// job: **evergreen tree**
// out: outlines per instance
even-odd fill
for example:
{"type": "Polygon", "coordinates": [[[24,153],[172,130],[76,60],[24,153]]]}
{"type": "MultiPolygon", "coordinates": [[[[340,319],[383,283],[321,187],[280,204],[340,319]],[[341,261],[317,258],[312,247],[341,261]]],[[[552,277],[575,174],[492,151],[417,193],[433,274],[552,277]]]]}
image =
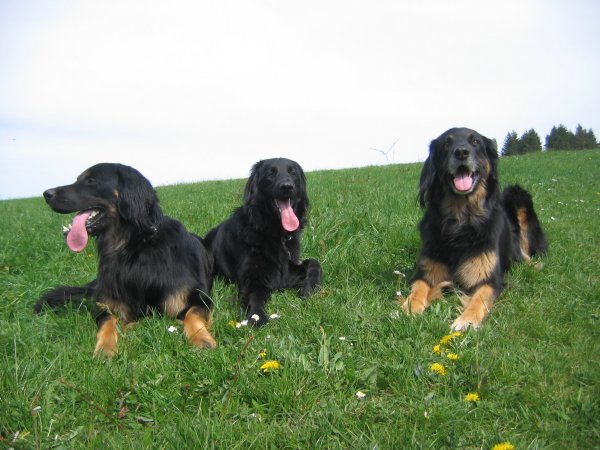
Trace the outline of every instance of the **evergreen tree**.
{"type": "Polygon", "coordinates": [[[504,156],[518,155],[532,152],[541,151],[542,149],[541,141],[538,135],[533,128],[524,132],[520,139],[514,130],[510,132],[506,135],[501,153],[504,156]]]}
{"type": "Polygon", "coordinates": [[[555,125],[550,132],[550,134],[546,136],[546,141],[545,145],[548,150],[569,150],[575,148],[575,136],[562,124],[557,127],[555,125]]]}
{"type": "Polygon", "coordinates": [[[593,130],[590,129],[589,131],[585,129],[579,124],[578,124],[575,135],[575,149],[590,149],[597,148],[598,146],[593,130]]]}
{"type": "Polygon", "coordinates": [[[586,130],[579,123],[574,134],[563,125],[561,123],[558,127],[554,126],[549,135],[546,136],[546,148],[549,150],[566,150],[589,149],[599,148],[599,145],[594,134],[593,130],[586,130]]]}
{"type": "Polygon", "coordinates": [[[537,134],[533,128],[523,133],[520,140],[520,149],[521,153],[526,153],[542,151],[542,147],[540,138],[538,134],[537,134]]]}
{"type": "Polygon", "coordinates": [[[505,156],[509,156],[518,154],[520,149],[519,150],[520,145],[519,140],[517,133],[513,130],[506,135],[503,146],[501,150],[501,155],[505,156]]]}

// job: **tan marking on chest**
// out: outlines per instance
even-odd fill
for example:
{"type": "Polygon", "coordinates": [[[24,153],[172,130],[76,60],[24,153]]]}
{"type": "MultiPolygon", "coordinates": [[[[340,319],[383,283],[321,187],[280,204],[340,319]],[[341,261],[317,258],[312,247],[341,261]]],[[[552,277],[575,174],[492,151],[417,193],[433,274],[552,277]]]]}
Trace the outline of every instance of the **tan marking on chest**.
{"type": "Polygon", "coordinates": [[[436,285],[445,281],[450,281],[451,279],[448,268],[445,264],[438,262],[428,258],[422,258],[419,263],[419,265],[424,274],[424,278],[430,286],[436,285]]]}
{"type": "Polygon", "coordinates": [[[482,282],[490,280],[498,263],[496,251],[488,251],[480,254],[461,263],[456,272],[456,277],[462,285],[468,288],[472,287],[482,282]]]}
{"type": "Polygon", "coordinates": [[[189,289],[183,289],[172,295],[165,300],[163,304],[163,310],[166,315],[170,317],[177,317],[188,305],[189,289]]]}

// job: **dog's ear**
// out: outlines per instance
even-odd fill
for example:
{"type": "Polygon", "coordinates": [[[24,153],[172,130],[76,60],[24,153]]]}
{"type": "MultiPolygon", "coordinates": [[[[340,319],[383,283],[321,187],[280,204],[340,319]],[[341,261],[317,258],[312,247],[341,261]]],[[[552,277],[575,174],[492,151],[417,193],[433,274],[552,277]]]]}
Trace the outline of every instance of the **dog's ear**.
{"type": "Polygon", "coordinates": [[[132,223],[136,227],[139,232],[148,232],[155,231],[159,223],[162,213],[159,204],[158,198],[150,182],[138,171],[128,166],[120,165],[117,171],[118,178],[117,207],[117,211],[124,221],[132,223]]]}
{"type": "Polygon", "coordinates": [[[499,184],[499,180],[497,168],[498,158],[497,144],[495,139],[490,139],[484,136],[482,136],[483,141],[485,148],[486,155],[490,163],[490,172],[487,180],[488,188],[489,192],[495,192],[499,184]]]}
{"type": "Polygon", "coordinates": [[[251,172],[246,184],[244,192],[244,204],[250,204],[257,194],[260,177],[259,173],[264,161],[259,161],[252,166],[251,172]]]}
{"type": "Polygon", "coordinates": [[[483,140],[485,147],[486,153],[489,159],[494,161],[498,159],[498,157],[497,144],[495,139],[490,139],[484,136],[481,136],[483,140]]]}
{"type": "Polygon", "coordinates": [[[438,144],[438,139],[431,141],[428,158],[425,161],[420,176],[419,189],[419,193],[418,197],[420,206],[424,208],[431,197],[431,192],[434,187],[437,178],[436,172],[435,161],[436,151],[438,144]]]}
{"type": "Polygon", "coordinates": [[[297,174],[298,182],[297,190],[299,195],[298,200],[298,205],[297,207],[300,218],[301,221],[305,221],[306,213],[309,207],[309,198],[308,200],[306,177],[304,172],[302,168],[299,164],[295,163],[295,170],[297,174]]]}

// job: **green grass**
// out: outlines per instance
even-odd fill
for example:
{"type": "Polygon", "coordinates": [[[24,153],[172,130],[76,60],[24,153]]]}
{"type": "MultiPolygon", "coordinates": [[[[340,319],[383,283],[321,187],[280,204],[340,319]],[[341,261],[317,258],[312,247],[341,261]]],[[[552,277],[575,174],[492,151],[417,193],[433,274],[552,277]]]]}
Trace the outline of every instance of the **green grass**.
{"type": "MultiPolygon", "coordinates": [[[[460,302],[456,294],[434,305],[422,317],[406,318],[393,300],[396,291],[408,291],[408,282],[392,272],[398,270],[410,276],[419,248],[416,188],[421,165],[415,164],[308,173],[312,217],[303,237],[304,255],[322,260],[325,276],[323,289],[305,302],[288,292],[274,294],[267,311],[281,315],[262,329],[234,328],[227,323],[239,317],[234,288],[217,281],[215,288],[214,333],[220,347],[213,351],[199,351],[185,343],[179,322],[159,316],[150,317],[122,335],[118,355],[112,360],[92,359],[96,327],[87,302],[34,316],[30,308],[42,293],[59,283],[84,283],[95,276],[96,259],[93,245],[78,256],[69,252],[59,230],[66,218],[51,212],[41,198],[0,202],[0,447],[33,448],[488,448],[505,440],[520,448],[591,448],[600,446],[600,301],[599,269],[600,205],[600,151],[544,153],[501,159],[501,179],[504,184],[518,182],[532,192],[541,221],[549,237],[550,249],[541,272],[528,265],[514,266],[508,277],[508,285],[480,332],[470,331],[449,346],[461,358],[453,363],[432,351],[456,316],[460,302]],[[260,350],[283,365],[279,372],[265,375],[260,373],[260,350]],[[445,376],[434,375],[429,366],[438,361],[448,368],[445,376]],[[478,392],[481,399],[476,405],[463,401],[468,392],[478,392]],[[178,326],[178,334],[167,333],[170,325],[178,326]],[[361,401],[354,396],[360,390],[367,395],[361,401]]],[[[158,191],[165,212],[183,221],[189,229],[201,234],[228,216],[240,201],[244,180],[160,187],[158,191]]]]}

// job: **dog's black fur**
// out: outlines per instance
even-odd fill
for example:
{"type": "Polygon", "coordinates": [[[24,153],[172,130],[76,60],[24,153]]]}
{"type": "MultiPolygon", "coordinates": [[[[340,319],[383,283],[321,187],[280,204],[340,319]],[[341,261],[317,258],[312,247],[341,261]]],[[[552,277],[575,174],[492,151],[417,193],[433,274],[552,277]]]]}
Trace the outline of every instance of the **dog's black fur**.
{"type": "Polygon", "coordinates": [[[206,234],[205,241],[215,260],[215,275],[219,275],[237,285],[242,304],[250,324],[261,326],[267,322],[265,303],[270,297],[273,291],[286,288],[297,288],[301,297],[308,297],[322,281],[322,269],[320,263],[315,259],[300,260],[300,234],[306,223],[306,216],[309,205],[304,172],[298,163],[289,159],[277,158],[260,161],[254,165],[245,188],[243,205],[234,211],[234,215],[206,234]],[[291,201],[291,206],[299,222],[297,230],[287,232],[282,226],[282,215],[276,200],[287,200],[291,201]]]}
{"type": "Polygon", "coordinates": [[[465,311],[453,324],[453,329],[465,329],[470,325],[479,326],[503,288],[505,274],[512,263],[525,259],[529,261],[532,256],[547,251],[547,241],[535,212],[530,194],[517,184],[500,191],[497,169],[498,158],[496,142],[472,130],[465,128],[452,128],[432,141],[428,157],[421,172],[419,194],[420,203],[425,212],[419,228],[422,242],[417,271],[412,281],[412,290],[407,300],[403,301],[403,307],[407,312],[420,313],[436,298],[440,298],[442,289],[455,284],[467,295],[465,311]]]}
{"type": "Polygon", "coordinates": [[[200,237],[188,232],[180,222],[163,215],[157,196],[149,181],[135,169],[121,164],[102,163],[85,170],[73,184],[44,191],[44,199],[54,211],[63,214],[85,211],[96,211],[96,215],[87,219],[84,226],[89,235],[95,236],[99,260],[97,278],[83,287],[60,286],[42,296],[33,309],[39,313],[45,303],[53,308],[71,300],[92,297],[102,306],[97,320],[99,328],[95,355],[101,353],[111,357],[116,350],[116,330],[113,313],[118,315],[125,323],[133,322],[154,310],[184,320],[184,331],[193,344],[202,347],[213,347],[217,344],[207,331],[210,317],[213,262],[200,237]]]}

